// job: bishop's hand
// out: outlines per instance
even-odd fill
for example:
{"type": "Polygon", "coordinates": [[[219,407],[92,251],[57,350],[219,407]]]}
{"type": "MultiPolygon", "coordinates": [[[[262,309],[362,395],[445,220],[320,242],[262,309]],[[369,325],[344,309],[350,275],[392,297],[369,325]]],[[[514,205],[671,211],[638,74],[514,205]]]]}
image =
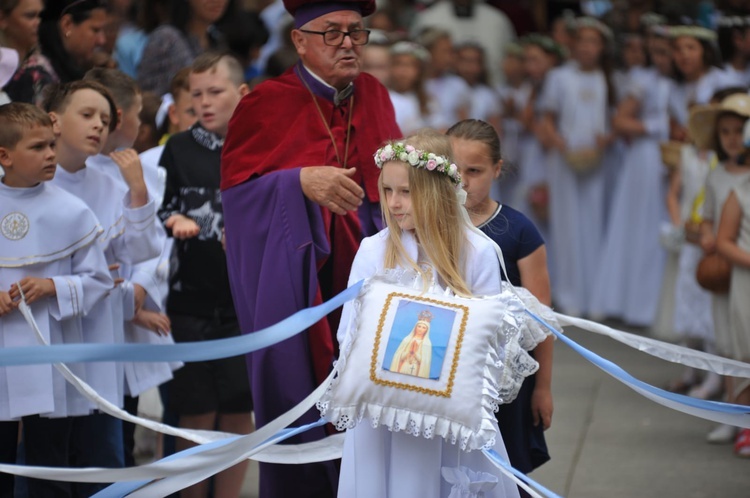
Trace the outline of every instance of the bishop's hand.
{"type": "Polygon", "coordinates": [[[312,201],[327,208],[335,214],[345,215],[347,211],[354,211],[361,205],[364,194],[363,190],[352,178],[356,172],[354,168],[346,169],[330,166],[313,166],[302,168],[300,174],[301,187],[305,196],[312,201]]]}

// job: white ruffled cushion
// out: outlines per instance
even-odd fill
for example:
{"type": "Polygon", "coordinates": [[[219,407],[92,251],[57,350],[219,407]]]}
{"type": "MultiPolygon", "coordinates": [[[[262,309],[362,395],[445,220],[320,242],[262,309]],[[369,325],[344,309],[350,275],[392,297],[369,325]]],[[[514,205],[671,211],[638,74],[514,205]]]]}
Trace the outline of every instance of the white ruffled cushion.
{"type": "MultiPolygon", "coordinates": [[[[339,372],[330,389],[318,403],[321,415],[341,430],[353,428],[365,417],[375,427],[382,425],[395,432],[402,431],[429,439],[438,436],[469,451],[494,445],[496,433],[493,411],[501,404],[515,400],[524,378],[534,373],[539,366],[527,352],[548,336],[525,311],[524,301],[508,286],[501,295],[482,299],[467,299],[439,294],[427,294],[392,282],[403,282],[402,276],[390,275],[373,277],[365,283],[354,305],[355,311],[346,333],[337,367],[339,372]],[[431,379],[390,371],[385,365],[389,365],[392,354],[387,351],[391,327],[405,316],[399,316],[399,303],[414,302],[439,314],[439,308],[456,313],[439,377],[431,379]],[[462,321],[465,317],[465,328],[459,350],[457,346],[462,321]]],[[[433,335],[432,324],[430,335],[434,352],[439,336],[433,335]]]]}

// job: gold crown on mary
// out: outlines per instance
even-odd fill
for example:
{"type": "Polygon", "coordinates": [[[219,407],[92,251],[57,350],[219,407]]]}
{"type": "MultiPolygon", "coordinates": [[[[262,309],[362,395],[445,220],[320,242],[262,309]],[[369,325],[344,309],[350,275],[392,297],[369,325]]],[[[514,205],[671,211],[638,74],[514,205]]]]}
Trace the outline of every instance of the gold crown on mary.
{"type": "Polygon", "coordinates": [[[430,323],[433,317],[432,313],[428,310],[424,310],[419,313],[418,317],[418,321],[422,321],[428,323],[430,323]]]}

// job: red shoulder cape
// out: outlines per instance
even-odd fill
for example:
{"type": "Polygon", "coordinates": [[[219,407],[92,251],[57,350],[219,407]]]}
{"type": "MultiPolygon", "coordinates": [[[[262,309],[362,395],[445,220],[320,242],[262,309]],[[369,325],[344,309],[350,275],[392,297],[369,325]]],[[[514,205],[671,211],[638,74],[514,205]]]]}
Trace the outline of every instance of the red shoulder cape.
{"type": "MultiPolygon", "coordinates": [[[[333,145],[316,107],[311,94],[291,68],[281,76],[262,83],[242,99],[230,120],[228,132],[223,148],[221,174],[221,189],[225,190],[255,177],[275,171],[305,166],[338,165],[333,145]]],[[[387,140],[401,137],[401,133],[396,123],[394,111],[386,88],[368,73],[362,73],[354,80],[354,98],[348,167],[355,167],[358,171],[356,181],[362,184],[370,201],[378,201],[377,182],[379,172],[372,158],[376,150],[387,140]]],[[[316,97],[324,115],[331,124],[335,110],[332,102],[320,97],[316,97]]],[[[343,157],[343,145],[339,143],[338,147],[343,157]]]]}

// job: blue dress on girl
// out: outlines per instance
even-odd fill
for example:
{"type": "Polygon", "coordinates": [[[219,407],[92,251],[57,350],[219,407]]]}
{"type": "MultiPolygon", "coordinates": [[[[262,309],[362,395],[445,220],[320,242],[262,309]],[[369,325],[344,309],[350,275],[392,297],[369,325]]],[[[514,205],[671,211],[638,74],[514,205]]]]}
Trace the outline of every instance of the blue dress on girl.
{"type": "MultiPolygon", "coordinates": [[[[504,443],[512,466],[524,473],[529,473],[550,459],[544,435],[543,423],[533,426],[531,399],[535,387],[536,375],[526,378],[517,397],[512,403],[501,405],[496,415],[504,443]]],[[[502,275],[502,279],[508,281],[515,286],[521,286],[521,278],[518,266],[518,261],[530,255],[545,243],[535,225],[522,213],[506,205],[500,204],[489,219],[477,227],[498,244],[503,254],[507,275],[502,275]]]]}

